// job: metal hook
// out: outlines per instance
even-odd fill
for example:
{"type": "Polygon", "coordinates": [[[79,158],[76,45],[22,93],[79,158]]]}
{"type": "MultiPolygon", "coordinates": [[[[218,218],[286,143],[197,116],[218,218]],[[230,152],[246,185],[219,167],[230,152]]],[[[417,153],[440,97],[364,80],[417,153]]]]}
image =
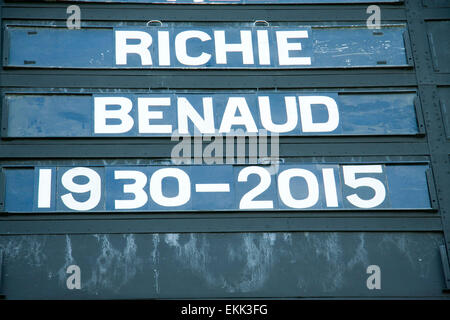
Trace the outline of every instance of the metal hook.
{"type": "Polygon", "coordinates": [[[269,26],[269,23],[265,20],[255,20],[253,24],[254,24],[254,26],[260,25],[261,26],[269,26]]]}
{"type": "Polygon", "coordinates": [[[149,26],[149,24],[155,23],[159,23],[159,26],[162,26],[163,25],[161,21],[159,20],[151,20],[147,22],[146,25],[148,28],[149,26]]]}

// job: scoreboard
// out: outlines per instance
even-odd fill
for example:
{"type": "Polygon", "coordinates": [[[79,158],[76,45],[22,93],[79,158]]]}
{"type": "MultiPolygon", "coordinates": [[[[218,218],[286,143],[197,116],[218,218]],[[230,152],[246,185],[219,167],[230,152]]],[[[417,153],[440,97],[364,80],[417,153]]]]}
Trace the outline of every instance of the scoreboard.
{"type": "Polygon", "coordinates": [[[449,117],[450,67],[447,56],[450,6],[438,1],[282,0],[203,1],[197,0],[80,0],[76,1],[0,2],[2,35],[0,174],[0,280],[0,292],[6,299],[237,298],[355,297],[364,298],[447,298],[450,285],[449,249],[450,229],[449,117]],[[372,11],[380,10],[381,19],[376,26],[368,23],[372,11]],[[77,28],[69,27],[68,18],[80,20],[77,28]]]}

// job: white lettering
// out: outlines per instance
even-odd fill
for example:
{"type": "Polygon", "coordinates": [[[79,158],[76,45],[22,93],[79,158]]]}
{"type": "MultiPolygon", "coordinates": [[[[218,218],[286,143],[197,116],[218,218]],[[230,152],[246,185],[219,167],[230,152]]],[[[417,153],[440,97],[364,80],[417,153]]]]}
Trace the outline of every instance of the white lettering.
{"type": "Polygon", "coordinates": [[[163,119],[163,111],[149,111],[149,106],[171,106],[171,101],[170,97],[152,97],[150,98],[138,98],[139,125],[139,133],[172,133],[172,125],[153,125],[149,124],[149,119],[163,119]]]}
{"type": "Polygon", "coordinates": [[[167,31],[158,31],[158,49],[159,65],[162,66],[170,66],[170,49],[169,36],[169,32],[167,31]]]}
{"type": "Polygon", "coordinates": [[[279,195],[284,204],[292,208],[300,209],[304,208],[308,208],[314,206],[319,199],[319,185],[316,177],[311,171],[303,169],[297,168],[292,168],[284,171],[280,173],[278,177],[278,181],[279,195]],[[307,184],[308,196],[304,199],[296,199],[292,196],[290,184],[290,180],[295,177],[303,178],[307,184]]]}
{"type": "Polygon", "coordinates": [[[121,133],[125,133],[132,129],[134,123],[133,119],[129,114],[132,108],[132,102],[130,99],[123,97],[94,97],[94,133],[102,134],[103,133],[108,134],[106,133],[114,134],[121,133]],[[120,124],[107,124],[107,119],[116,119],[120,120],[120,124]],[[117,110],[107,110],[106,106],[117,105],[121,108],[117,110]]]}
{"type": "Polygon", "coordinates": [[[278,48],[278,56],[280,65],[311,65],[311,57],[290,57],[289,54],[290,51],[298,51],[302,50],[302,46],[300,42],[294,43],[289,43],[287,39],[298,38],[308,38],[308,34],[306,30],[302,30],[298,31],[276,31],[277,44],[278,48]]]}
{"type": "Polygon", "coordinates": [[[225,42],[225,31],[219,30],[214,32],[215,41],[216,59],[216,64],[227,64],[227,52],[242,52],[243,58],[243,64],[254,64],[253,52],[252,39],[252,35],[251,31],[247,30],[240,30],[241,39],[241,43],[229,44],[225,42]]]}
{"type": "Polygon", "coordinates": [[[117,30],[115,33],[115,43],[116,65],[127,65],[127,55],[131,53],[133,54],[137,54],[140,56],[142,65],[152,65],[152,59],[150,53],[148,49],[152,43],[152,37],[147,32],[137,31],[121,31],[117,30]],[[127,44],[127,39],[135,39],[140,40],[140,44],[127,44]]]}
{"type": "Polygon", "coordinates": [[[270,60],[270,51],[268,35],[268,31],[266,30],[257,30],[258,50],[259,65],[270,65],[271,61],[270,60]]]}
{"type": "Polygon", "coordinates": [[[158,204],[162,206],[168,207],[172,207],[181,206],[185,204],[189,201],[191,193],[191,188],[190,179],[188,175],[183,170],[176,168],[166,168],[155,171],[150,180],[150,194],[153,200],[158,204]],[[172,177],[176,179],[178,183],[178,194],[173,197],[167,197],[163,195],[162,188],[162,180],[168,177],[172,177]]]}
{"type": "Polygon", "coordinates": [[[270,102],[268,96],[259,96],[258,99],[259,104],[261,121],[264,128],[271,132],[280,133],[288,132],[294,130],[298,122],[298,116],[296,98],[294,97],[285,97],[286,113],[287,121],[283,124],[274,124],[272,120],[270,102]]]}
{"type": "Polygon", "coordinates": [[[302,129],[303,132],[332,132],[338,127],[339,123],[339,114],[337,105],[335,100],[329,97],[325,96],[299,96],[299,104],[301,117],[302,129]],[[313,123],[312,110],[311,105],[314,104],[325,105],[327,109],[328,113],[328,118],[327,122],[321,123],[313,123]]]}
{"type": "Polygon", "coordinates": [[[188,125],[188,118],[190,119],[202,134],[212,134],[215,132],[214,119],[213,106],[212,101],[212,97],[203,97],[203,107],[204,119],[199,114],[184,96],[177,99],[178,117],[178,128],[180,134],[189,134],[188,125]]]}
{"type": "Polygon", "coordinates": [[[204,42],[212,39],[207,33],[200,31],[183,31],[178,34],[175,39],[176,56],[179,62],[185,65],[192,66],[197,66],[205,64],[211,59],[211,55],[204,52],[202,52],[200,56],[196,57],[189,56],[187,53],[187,47],[186,49],[187,40],[193,38],[197,38],[204,42]]]}
{"type": "Polygon", "coordinates": [[[224,133],[230,132],[232,125],[244,125],[247,132],[256,132],[258,131],[255,123],[245,98],[243,97],[230,97],[226,106],[225,110],[220,127],[219,132],[224,133]],[[236,116],[236,112],[238,109],[240,113],[240,116],[236,116]]]}
{"type": "Polygon", "coordinates": [[[123,193],[130,193],[134,194],[134,199],[130,200],[115,200],[115,209],[134,209],[139,208],[143,206],[147,203],[148,199],[147,193],[143,189],[147,182],[147,176],[143,172],[132,170],[115,170],[114,173],[114,179],[131,179],[135,181],[133,184],[124,184],[123,189],[123,193]]]}

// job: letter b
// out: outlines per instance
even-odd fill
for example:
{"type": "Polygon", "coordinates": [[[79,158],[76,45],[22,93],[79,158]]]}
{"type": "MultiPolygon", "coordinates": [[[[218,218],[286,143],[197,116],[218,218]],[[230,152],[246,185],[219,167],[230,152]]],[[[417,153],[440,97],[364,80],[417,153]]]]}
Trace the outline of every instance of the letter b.
{"type": "Polygon", "coordinates": [[[94,97],[94,134],[112,134],[125,133],[132,129],[134,123],[133,119],[129,114],[132,108],[132,102],[130,99],[123,97],[94,97]],[[119,120],[120,124],[107,124],[107,119],[114,119],[119,120]],[[108,110],[106,106],[120,106],[119,110],[108,110]]]}

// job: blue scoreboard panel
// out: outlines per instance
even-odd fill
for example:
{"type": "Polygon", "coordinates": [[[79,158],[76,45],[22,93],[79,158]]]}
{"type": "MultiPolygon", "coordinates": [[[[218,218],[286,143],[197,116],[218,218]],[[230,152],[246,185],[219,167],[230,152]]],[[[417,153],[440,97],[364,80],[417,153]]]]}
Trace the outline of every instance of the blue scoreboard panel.
{"type": "Polygon", "coordinates": [[[429,167],[425,164],[314,164],[288,164],[264,166],[235,165],[151,166],[142,166],[62,167],[6,168],[6,212],[92,212],[141,211],[146,212],[169,211],[230,211],[253,210],[320,210],[427,209],[431,209],[426,171],[429,167]]]}
{"type": "Polygon", "coordinates": [[[149,92],[145,94],[99,94],[69,94],[7,93],[4,97],[5,116],[3,122],[6,137],[15,138],[80,137],[170,137],[176,134],[183,135],[228,135],[240,130],[243,135],[256,134],[264,129],[268,135],[295,136],[417,135],[421,133],[417,112],[417,94],[413,92],[329,92],[317,91],[300,91],[216,92],[212,91],[203,93],[181,92],[149,92]]]}
{"type": "Polygon", "coordinates": [[[63,27],[53,27],[7,26],[5,35],[8,45],[6,55],[3,63],[5,67],[48,68],[73,68],[162,69],[289,69],[377,67],[408,66],[404,38],[405,26],[401,25],[386,26],[378,30],[369,29],[364,25],[342,27],[301,25],[289,27],[249,27],[236,25],[182,26],[178,25],[173,26],[123,27],[111,27],[105,26],[70,29],[63,27]]]}

